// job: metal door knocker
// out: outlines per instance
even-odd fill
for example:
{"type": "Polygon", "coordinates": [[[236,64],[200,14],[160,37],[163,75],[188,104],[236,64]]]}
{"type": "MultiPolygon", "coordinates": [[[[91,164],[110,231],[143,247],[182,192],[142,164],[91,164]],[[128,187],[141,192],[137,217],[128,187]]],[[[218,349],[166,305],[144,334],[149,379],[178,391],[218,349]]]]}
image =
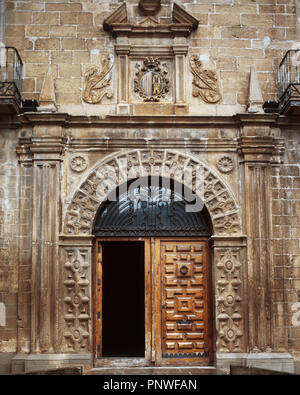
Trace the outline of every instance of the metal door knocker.
{"type": "Polygon", "coordinates": [[[183,265],[180,269],[180,273],[183,275],[186,275],[188,272],[188,267],[184,265],[184,267],[183,265]]]}

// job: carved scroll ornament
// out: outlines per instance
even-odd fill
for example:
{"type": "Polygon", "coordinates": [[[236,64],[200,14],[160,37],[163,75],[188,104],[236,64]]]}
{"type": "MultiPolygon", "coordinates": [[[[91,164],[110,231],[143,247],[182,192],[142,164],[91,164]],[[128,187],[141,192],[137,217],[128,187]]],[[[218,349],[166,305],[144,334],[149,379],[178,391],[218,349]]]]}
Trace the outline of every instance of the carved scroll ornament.
{"type": "Polygon", "coordinates": [[[100,103],[105,96],[110,100],[113,96],[111,89],[105,90],[110,84],[111,78],[111,70],[113,66],[109,55],[106,55],[102,61],[102,68],[96,65],[91,65],[86,69],[84,77],[84,83],[83,100],[90,104],[95,104],[100,103]]]}
{"type": "Polygon", "coordinates": [[[211,70],[207,70],[202,68],[202,64],[198,56],[199,55],[191,55],[190,62],[191,70],[194,76],[193,83],[193,96],[196,97],[200,96],[205,103],[211,104],[215,104],[219,102],[222,98],[219,87],[218,78],[216,72],[211,70]]]}

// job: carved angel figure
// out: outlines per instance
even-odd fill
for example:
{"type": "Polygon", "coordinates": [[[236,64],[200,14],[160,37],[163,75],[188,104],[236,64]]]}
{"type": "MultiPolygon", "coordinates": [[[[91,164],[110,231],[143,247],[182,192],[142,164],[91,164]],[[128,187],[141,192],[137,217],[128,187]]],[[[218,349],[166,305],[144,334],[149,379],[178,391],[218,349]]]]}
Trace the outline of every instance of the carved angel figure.
{"type": "Polygon", "coordinates": [[[113,97],[113,93],[110,89],[103,92],[103,89],[109,85],[111,80],[111,73],[112,65],[109,54],[102,60],[102,69],[96,65],[91,65],[86,69],[84,77],[85,80],[84,83],[83,100],[90,104],[96,104],[102,101],[105,95],[109,99],[113,97]]]}
{"type": "Polygon", "coordinates": [[[193,85],[194,85],[193,90],[193,97],[201,97],[203,101],[210,104],[214,104],[219,102],[222,97],[219,88],[218,83],[218,79],[215,71],[208,70],[202,69],[202,64],[197,55],[192,55],[190,59],[190,64],[192,72],[194,76],[193,85]]]}

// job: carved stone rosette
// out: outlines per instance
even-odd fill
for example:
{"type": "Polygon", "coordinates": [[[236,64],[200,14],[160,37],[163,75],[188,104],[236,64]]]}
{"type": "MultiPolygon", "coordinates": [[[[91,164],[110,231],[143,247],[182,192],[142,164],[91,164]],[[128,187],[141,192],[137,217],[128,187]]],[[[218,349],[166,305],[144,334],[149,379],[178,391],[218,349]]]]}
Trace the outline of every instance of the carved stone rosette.
{"type": "Polygon", "coordinates": [[[113,66],[110,56],[106,55],[102,60],[101,68],[96,65],[89,65],[85,71],[84,78],[83,100],[87,103],[91,104],[95,104],[100,103],[105,96],[110,100],[113,96],[111,89],[104,90],[110,85],[112,75],[111,70],[113,66]]]}
{"type": "Polygon", "coordinates": [[[222,173],[227,174],[232,172],[234,168],[234,161],[230,158],[226,156],[224,156],[218,160],[217,163],[217,167],[222,173]]]}
{"type": "Polygon", "coordinates": [[[243,351],[243,314],[241,308],[243,283],[242,285],[242,266],[240,262],[239,250],[232,248],[233,249],[221,250],[216,250],[216,316],[218,337],[217,338],[217,351],[221,353],[234,352],[239,352],[243,351]]]}
{"type": "Polygon", "coordinates": [[[71,159],[70,164],[71,169],[75,172],[77,173],[81,173],[82,172],[87,168],[88,164],[86,157],[80,154],[74,154],[71,159]]]}
{"type": "Polygon", "coordinates": [[[85,352],[90,350],[90,277],[90,256],[89,249],[83,248],[66,247],[64,250],[65,261],[63,270],[64,298],[64,315],[63,352],[85,352]]]}
{"type": "Polygon", "coordinates": [[[192,93],[194,97],[201,97],[204,102],[210,104],[214,104],[219,103],[222,98],[219,87],[218,77],[215,71],[203,69],[202,64],[200,60],[198,55],[192,55],[190,58],[190,64],[191,70],[194,76],[193,83],[193,93],[192,93]]]}

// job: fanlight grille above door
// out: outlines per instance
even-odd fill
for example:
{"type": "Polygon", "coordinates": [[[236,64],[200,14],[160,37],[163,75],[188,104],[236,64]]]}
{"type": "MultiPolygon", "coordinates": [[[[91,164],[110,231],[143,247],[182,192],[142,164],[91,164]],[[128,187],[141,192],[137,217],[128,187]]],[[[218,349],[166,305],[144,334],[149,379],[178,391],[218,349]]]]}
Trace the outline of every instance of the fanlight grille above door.
{"type": "Polygon", "coordinates": [[[163,186],[161,182],[154,185],[150,182],[146,185],[140,185],[136,186],[128,184],[124,191],[124,186],[117,190],[112,202],[112,197],[105,203],[96,220],[94,230],[94,234],[99,237],[132,236],[212,236],[212,226],[209,214],[205,207],[199,212],[186,212],[187,205],[193,204],[184,199],[182,194],[178,192],[178,188],[174,189],[171,184],[170,188],[163,186]]]}

